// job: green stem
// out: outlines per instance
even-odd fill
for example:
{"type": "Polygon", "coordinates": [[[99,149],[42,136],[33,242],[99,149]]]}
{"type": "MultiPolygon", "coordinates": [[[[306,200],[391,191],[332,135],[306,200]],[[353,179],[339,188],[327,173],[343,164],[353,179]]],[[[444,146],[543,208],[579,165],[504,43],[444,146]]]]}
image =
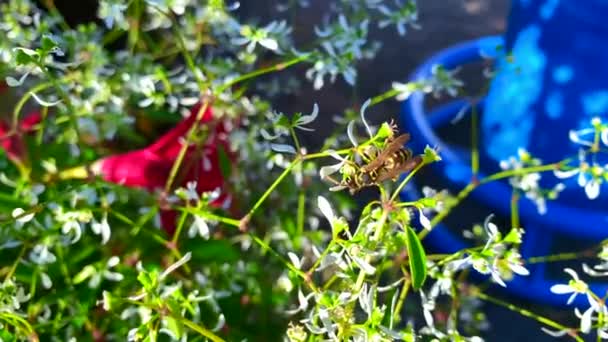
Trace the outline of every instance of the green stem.
{"type": "Polygon", "coordinates": [[[178,28],[180,27],[179,23],[176,21],[174,16],[170,13],[165,12],[164,10],[157,6],[148,2],[146,3],[169,19],[172,23],[172,27],[178,44],[180,48],[185,61],[188,67],[191,71],[196,79],[198,85],[200,90],[201,91],[206,90],[207,86],[204,79],[204,75],[201,70],[197,67],[192,56],[186,47],[184,38],[178,28]]]}
{"type": "Polygon", "coordinates": [[[201,217],[206,219],[220,222],[226,224],[230,226],[239,227],[240,222],[239,220],[221,216],[210,213],[205,211],[201,211],[193,209],[184,209],[187,211],[192,214],[197,215],[201,217]]]}
{"type": "Polygon", "coordinates": [[[296,157],[287,167],[280,175],[271,185],[258,200],[249,211],[246,217],[250,218],[259,208],[268,197],[275,189],[287,175],[289,175],[292,169],[301,161],[301,157],[296,157]]]}
{"type": "Polygon", "coordinates": [[[511,311],[521,314],[521,315],[535,320],[540,323],[558,330],[568,330],[571,337],[580,342],[585,342],[582,338],[578,336],[575,329],[569,328],[550,319],[539,315],[534,313],[530,311],[516,306],[512,304],[490,296],[484,293],[480,292],[474,292],[473,295],[478,298],[492,303],[499,306],[503,307],[511,311]]]}
{"type": "Polygon", "coordinates": [[[335,238],[330,241],[328,245],[317,259],[310,269],[306,272],[310,275],[312,275],[316,270],[319,266],[322,261],[327,255],[331,250],[336,243],[336,242],[335,238]]]}
{"type": "MultiPolygon", "coordinates": [[[[400,322],[402,316],[400,314],[401,311],[404,303],[406,299],[410,288],[411,282],[408,278],[404,282],[403,286],[396,305],[395,308],[393,315],[395,315],[396,320],[396,324],[400,322]]],[[[403,274],[407,274],[407,271],[402,267],[403,274]]],[[[392,328],[392,326],[388,328],[392,328]]]]}
{"type": "Polygon", "coordinates": [[[290,134],[294,142],[296,150],[299,154],[301,150],[301,146],[299,140],[295,131],[293,127],[289,127],[290,134]]]}
{"type": "Polygon", "coordinates": [[[305,214],[306,194],[304,190],[300,190],[298,194],[298,206],[297,210],[296,229],[296,236],[302,236],[304,229],[305,214]]]}
{"type": "Polygon", "coordinates": [[[37,85],[33,87],[22,96],[16,104],[13,111],[12,123],[12,127],[11,132],[8,132],[8,134],[15,134],[19,123],[19,116],[20,112],[25,104],[31,97],[33,93],[37,93],[53,86],[53,82],[45,82],[37,85]]]}
{"type": "MultiPolygon", "coordinates": [[[[485,178],[477,182],[472,182],[462,189],[446,208],[435,216],[431,221],[431,227],[434,227],[450,214],[452,210],[460,204],[473,190],[482,185],[494,181],[515,176],[519,176],[531,173],[552,171],[558,169],[560,165],[567,163],[568,159],[561,162],[544,165],[528,167],[519,169],[507,170],[496,173],[485,178]]],[[[418,235],[419,239],[423,239],[431,232],[428,230],[423,230],[418,235]]]]}
{"type": "Polygon", "coordinates": [[[7,282],[14,274],[27,248],[27,244],[25,243],[24,242],[17,257],[13,263],[10,269],[6,275],[4,281],[7,282]]]}
{"type": "Polygon", "coordinates": [[[187,212],[182,212],[179,219],[176,230],[173,235],[172,240],[171,240],[173,244],[176,244],[182,231],[185,224],[186,219],[188,215],[187,216],[187,212]]]}
{"type": "Polygon", "coordinates": [[[264,250],[270,253],[284,264],[288,268],[293,272],[297,274],[299,277],[303,279],[305,283],[309,286],[312,291],[318,292],[318,289],[307,274],[301,270],[295,267],[291,262],[287,260],[277,252],[273,249],[264,241],[258,237],[252,234],[248,235],[264,250]]]}
{"type": "Polygon", "coordinates": [[[176,159],[172,166],[169,176],[165,185],[165,192],[169,193],[170,191],[178,171],[182,164],[190,143],[195,133],[199,126],[198,122],[199,123],[207,110],[209,105],[208,101],[204,100],[197,114],[194,123],[190,128],[187,134],[187,137],[183,143],[176,159]]]}
{"type": "Polygon", "coordinates": [[[540,256],[532,257],[526,259],[526,264],[542,263],[551,262],[557,262],[578,259],[585,257],[592,258],[596,256],[590,256],[588,252],[585,251],[581,252],[576,252],[562,253],[544,256],[540,256]]]}
{"type": "Polygon", "coordinates": [[[190,329],[194,331],[207,338],[213,342],[224,342],[225,340],[216,335],[210,330],[197,324],[196,323],[185,318],[177,315],[172,315],[172,317],[190,329]]]}
{"type": "Polygon", "coordinates": [[[307,60],[311,54],[307,54],[292,59],[285,62],[282,62],[265,68],[259,69],[241,76],[235,78],[229,81],[217,89],[216,94],[220,94],[229,88],[239,83],[265,74],[283,70],[291,66],[307,60]]]}
{"type": "Polygon", "coordinates": [[[477,179],[477,175],[479,171],[479,157],[478,134],[478,119],[477,104],[473,102],[472,107],[471,117],[472,115],[471,126],[472,133],[471,136],[472,140],[471,161],[471,166],[473,177],[473,179],[477,179]]]}
{"type": "Polygon", "coordinates": [[[411,179],[426,163],[424,161],[419,164],[403,179],[390,198],[390,202],[393,202],[399,195],[402,190],[405,186],[411,179]]]}
{"type": "Polygon", "coordinates": [[[520,228],[519,211],[519,194],[518,194],[516,189],[513,189],[513,192],[511,200],[511,227],[514,228],[520,228]]]}

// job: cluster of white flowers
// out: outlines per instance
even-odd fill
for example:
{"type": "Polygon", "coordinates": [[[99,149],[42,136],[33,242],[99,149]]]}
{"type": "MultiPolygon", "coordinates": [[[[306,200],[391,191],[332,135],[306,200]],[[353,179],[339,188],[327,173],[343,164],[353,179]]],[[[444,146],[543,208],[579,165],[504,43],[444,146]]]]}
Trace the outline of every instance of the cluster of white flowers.
{"type": "Polygon", "coordinates": [[[586,194],[589,199],[596,199],[600,194],[601,185],[608,181],[608,164],[602,165],[598,162],[597,154],[601,152],[600,143],[608,148],[608,123],[603,123],[599,117],[591,119],[591,127],[576,131],[570,131],[569,137],[572,142],[583,147],[579,151],[578,165],[574,167],[565,167],[561,170],[556,170],[555,175],[559,178],[570,178],[576,176],[578,185],[584,188],[586,194]]]}
{"type": "MultiPolygon", "coordinates": [[[[547,210],[546,201],[548,199],[555,200],[559,195],[559,193],[565,189],[565,185],[561,183],[556,184],[553,188],[549,189],[542,188],[539,183],[542,175],[538,172],[527,172],[510,178],[509,182],[513,188],[521,191],[527,198],[535,203],[539,214],[545,214],[547,210]]],[[[542,164],[541,160],[536,158],[532,157],[530,153],[524,149],[519,148],[517,157],[512,156],[508,160],[500,162],[500,167],[504,170],[519,170],[528,167],[538,166],[542,164]]]]}

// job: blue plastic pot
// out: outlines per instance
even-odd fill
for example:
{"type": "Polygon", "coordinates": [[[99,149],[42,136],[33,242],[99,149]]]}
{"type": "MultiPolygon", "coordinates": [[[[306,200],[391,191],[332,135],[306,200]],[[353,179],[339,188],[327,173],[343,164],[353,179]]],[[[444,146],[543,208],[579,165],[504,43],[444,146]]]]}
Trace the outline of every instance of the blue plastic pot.
{"type": "MultiPolygon", "coordinates": [[[[433,65],[441,64],[450,69],[490,57],[497,58],[497,76],[493,80],[487,98],[480,103],[482,145],[484,156],[480,178],[496,169],[498,162],[516,154],[519,146],[546,162],[555,162],[576,154],[579,147],[568,141],[568,132],[589,126],[592,117],[599,116],[606,120],[608,111],[608,26],[599,23],[608,13],[608,1],[593,0],[581,2],[549,0],[545,1],[514,1],[505,39],[495,36],[461,44],[440,52],[429,59],[414,72],[410,80],[430,79],[433,65]],[[503,52],[509,51],[510,59],[503,52]]],[[[581,188],[572,183],[559,200],[547,202],[547,214],[540,215],[535,205],[526,199],[520,200],[520,216],[526,231],[522,252],[523,258],[549,254],[555,232],[581,239],[599,241],[608,237],[608,188],[605,184],[601,190],[602,195],[594,201],[587,200],[581,188]]],[[[403,127],[415,137],[414,148],[421,150],[426,144],[440,148],[443,161],[431,165],[453,188],[463,188],[471,179],[470,152],[451,147],[439,138],[435,131],[446,125],[468,104],[462,99],[427,111],[424,106],[424,94],[415,93],[402,106],[403,127]]],[[[545,264],[529,266],[532,273],[529,277],[515,277],[508,285],[508,290],[525,298],[555,305],[566,305],[566,296],[552,294],[549,289],[557,281],[547,279],[545,264]]],[[[494,182],[482,186],[472,193],[472,197],[498,214],[509,215],[512,190],[506,182],[494,182]]],[[[428,237],[430,243],[443,252],[452,252],[467,247],[464,241],[440,224],[428,237]]],[[[601,295],[608,290],[607,284],[591,284],[592,289],[601,295]]],[[[578,296],[576,303],[581,306],[588,305],[585,298],[578,296]]],[[[416,196],[410,190],[403,193],[406,198],[416,196]]],[[[564,273],[561,283],[569,281],[564,273]]]]}

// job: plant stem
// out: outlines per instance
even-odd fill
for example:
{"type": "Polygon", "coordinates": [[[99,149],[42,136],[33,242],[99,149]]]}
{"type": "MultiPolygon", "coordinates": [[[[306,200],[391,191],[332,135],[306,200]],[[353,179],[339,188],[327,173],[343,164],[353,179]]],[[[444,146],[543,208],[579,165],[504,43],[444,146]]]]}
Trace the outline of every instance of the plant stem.
{"type": "Polygon", "coordinates": [[[535,320],[540,323],[559,330],[567,330],[571,333],[568,334],[577,341],[584,342],[582,338],[578,336],[575,329],[571,329],[548,318],[544,317],[525,309],[516,306],[512,304],[490,296],[484,293],[476,291],[472,295],[480,299],[490,302],[494,304],[505,308],[511,311],[521,314],[521,315],[535,320]]]}
{"type": "Polygon", "coordinates": [[[419,164],[403,179],[390,198],[390,202],[396,201],[395,200],[405,186],[411,179],[426,163],[424,161],[419,164]]]}
{"type": "Polygon", "coordinates": [[[33,93],[37,93],[53,86],[53,82],[45,82],[37,85],[33,87],[22,96],[16,104],[13,111],[12,122],[12,126],[11,131],[7,134],[15,134],[19,123],[19,116],[20,112],[27,101],[29,100],[33,93]]]}
{"type": "Polygon", "coordinates": [[[6,282],[12,277],[16,270],[27,248],[27,244],[23,243],[22,247],[18,255],[7,274],[6,274],[4,282],[6,282]]]}
{"type": "Polygon", "coordinates": [[[472,132],[471,137],[472,148],[471,153],[471,164],[472,174],[473,179],[477,179],[477,175],[479,171],[479,157],[478,134],[478,117],[477,104],[473,102],[471,109],[471,118],[472,116],[471,124],[471,128],[472,132]]]}
{"type": "Polygon", "coordinates": [[[576,252],[562,253],[544,256],[539,256],[531,257],[525,260],[526,264],[542,263],[551,262],[556,262],[576,259],[580,259],[582,257],[595,258],[595,256],[588,256],[586,250],[582,252],[576,252]]]}
{"type": "Polygon", "coordinates": [[[275,189],[287,175],[289,175],[292,169],[301,161],[301,157],[296,157],[279,176],[256,202],[245,217],[250,218],[259,208],[268,197],[275,189]]]}
{"type": "Polygon", "coordinates": [[[220,94],[229,88],[236,84],[252,78],[254,78],[265,74],[283,70],[291,66],[307,60],[311,54],[307,54],[292,59],[285,62],[281,62],[266,68],[259,69],[241,76],[235,78],[229,81],[217,89],[216,93],[220,94]]]}
{"type": "Polygon", "coordinates": [[[187,327],[205,337],[214,342],[224,342],[224,340],[215,334],[210,330],[197,324],[196,323],[178,315],[172,315],[172,317],[187,327]]]}
{"type": "Polygon", "coordinates": [[[172,23],[172,27],[175,35],[177,39],[177,42],[188,67],[193,74],[197,82],[200,91],[207,89],[207,85],[205,84],[204,75],[201,69],[197,67],[192,56],[186,47],[184,38],[178,28],[180,26],[171,13],[166,12],[158,6],[154,5],[149,2],[146,3],[169,19],[172,23]]]}
{"type": "MultiPolygon", "coordinates": [[[[460,204],[463,200],[467,198],[470,193],[478,187],[496,180],[538,172],[544,172],[556,170],[561,165],[568,162],[568,159],[561,162],[544,165],[528,167],[519,169],[507,170],[495,173],[477,182],[472,182],[466,185],[457,195],[453,200],[453,202],[431,220],[431,227],[434,227],[450,214],[452,210],[460,204]]],[[[430,230],[423,230],[418,235],[419,239],[424,239],[430,232],[430,230]]]]}
{"type": "Polygon", "coordinates": [[[287,260],[277,252],[273,249],[264,241],[258,237],[252,234],[248,235],[261,247],[266,251],[271,253],[275,257],[280,260],[283,264],[293,272],[303,279],[305,283],[309,286],[311,290],[318,293],[319,291],[315,284],[311,280],[309,276],[304,272],[294,266],[291,262],[287,260]]]}
{"type": "Polygon", "coordinates": [[[182,163],[186,153],[189,147],[189,143],[192,139],[195,133],[199,126],[199,123],[207,110],[209,104],[207,100],[203,100],[203,102],[196,116],[194,123],[187,133],[187,137],[182,145],[178,155],[172,167],[170,172],[169,177],[165,185],[165,192],[169,193],[170,191],[178,171],[182,163]]]}
{"type": "MultiPolygon", "coordinates": [[[[400,314],[401,310],[409,292],[411,282],[408,278],[404,282],[403,286],[396,305],[395,310],[393,314],[394,315],[396,316],[396,322],[399,323],[401,319],[401,315],[400,314]]],[[[402,266],[402,271],[405,275],[407,272],[402,266]]],[[[388,328],[392,329],[392,325],[388,328]]]]}

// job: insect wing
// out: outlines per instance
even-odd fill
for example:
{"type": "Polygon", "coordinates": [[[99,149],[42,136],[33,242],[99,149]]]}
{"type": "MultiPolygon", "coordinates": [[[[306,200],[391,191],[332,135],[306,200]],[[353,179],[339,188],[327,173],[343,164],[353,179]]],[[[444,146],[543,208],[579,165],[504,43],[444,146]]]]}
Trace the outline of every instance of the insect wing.
{"type": "Polygon", "coordinates": [[[401,173],[410,171],[419,165],[422,161],[422,157],[416,156],[404,162],[398,166],[392,169],[388,170],[384,170],[377,176],[376,182],[379,183],[386,180],[395,178],[401,174],[401,173]]]}
{"type": "Polygon", "coordinates": [[[366,172],[382,167],[385,161],[385,159],[403,147],[406,142],[410,140],[410,135],[406,133],[399,136],[389,143],[375,159],[361,168],[362,171],[366,172]]]}

